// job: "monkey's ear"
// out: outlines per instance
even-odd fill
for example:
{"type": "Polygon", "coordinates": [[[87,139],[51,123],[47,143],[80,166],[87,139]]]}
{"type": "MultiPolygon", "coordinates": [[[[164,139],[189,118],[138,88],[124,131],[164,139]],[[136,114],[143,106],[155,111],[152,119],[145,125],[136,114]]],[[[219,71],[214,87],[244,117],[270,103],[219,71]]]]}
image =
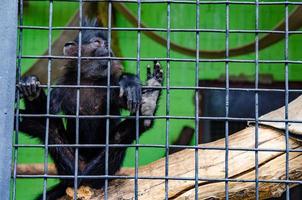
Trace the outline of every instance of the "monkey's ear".
{"type": "Polygon", "coordinates": [[[73,41],[68,41],[70,42],[65,43],[63,50],[63,55],[66,56],[76,56],[77,54],[78,49],[77,47],[77,43],[73,41]]]}

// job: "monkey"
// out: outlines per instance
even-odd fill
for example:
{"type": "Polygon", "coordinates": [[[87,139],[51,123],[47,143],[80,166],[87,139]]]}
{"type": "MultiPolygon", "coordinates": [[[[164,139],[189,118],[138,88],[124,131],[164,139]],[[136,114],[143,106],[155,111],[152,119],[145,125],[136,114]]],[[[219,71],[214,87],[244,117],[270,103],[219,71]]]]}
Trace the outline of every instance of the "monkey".
{"type": "MultiPolygon", "coordinates": [[[[142,88],[141,81],[137,75],[122,72],[122,64],[116,60],[102,59],[95,59],[81,58],[80,63],[80,73],[78,69],[78,61],[74,59],[69,60],[56,84],[67,87],[52,87],[48,98],[40,84],[38,76],[32,75],[24,76],[17,85],[18,90],[25,103],[25,109],[20,109],[20,114],[51,114],[47,121],[46,117],[23,116],[19,120],[19,130],[30,136],[37,138],[43,143],[63,145],[66,146],[50,146],[48,149],[57,169],[59,175],[74,175],[76,169],[75,164],[76,160],[75,149],[67,144],[100,144],[104,146],[82,148],[78,147],[78,175],[105,175],[106,140],[109,139],[109,144],[131,144],[136,138],[137,123],[135,118],[137,111],[139,115],[152,116],[156,112],[157,104],[161,91],[160,87],[163,82],[163,71],[159,62],[154,62],[153,73],[148,65],[147,70],[147,86],[158,87],[158,88],[142,88]],[[109,107],[109,114],[115,116],[121,115],[121,109],[128,109],[132,117],[123,120],[115,118],[104,118],[107,114],[107,103],[109,107]],[[110,90],[110,101],[107,102],[108,94],[106,87],[92,87],[95,86],[106,86],[110,78],[110,86],[119,86],[110,90]],[[78,119],[71,117],[63,118],[52,116],[61,113],[68,116],[80,115],[78,119]],[[80,75],[80,85],[91,86],[83,88],[72,87],[78,84],[78,72],[80,75]],[[81,118],[81,115],[88,116],[101,116],[98,118],[81,118]],[[110,131],[106,138],[106,130],[110,131]],[[109,120],[109,127],[106,121],[109,120]]],[[[64,46],[63,51],[64,56],[78,56],[80,50],[82,57],[100,57],[115,56],[108,46],[107,32],[102,30],[90,30],[86,29],[82,30],[81,45],[79,45],[79,35],[75,40],[67,42],[64,46]]],[[[108,154],[108,175],[114,175],[120,168],[125,155],[126,147],[110,147],[108,154]]],[[[46,192],[46,199],[53,200],[63,196],[67,187],[74,187],[74,179],[61,178],[59,183],[46,192]]],[[[77,178],[77,186],[86,185],[96,188],[102,188],[105,182],[104,178],[97,179],[89,178],[77,178]]],[[[138,122],[139,136],[153,125],[153,119],[139,118],[138,122]]],[[[98,27],[96,20],[86,20],[82,23],[84,27],[98,27]]],[[[43,199],[42,193],[37,199],[43,199]]]]}

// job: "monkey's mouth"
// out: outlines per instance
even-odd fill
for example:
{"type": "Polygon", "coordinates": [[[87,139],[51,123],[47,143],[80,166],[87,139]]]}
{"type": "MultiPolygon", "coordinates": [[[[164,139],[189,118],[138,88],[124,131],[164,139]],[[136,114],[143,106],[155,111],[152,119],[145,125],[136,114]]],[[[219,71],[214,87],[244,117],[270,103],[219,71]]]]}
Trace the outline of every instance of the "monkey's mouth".
{"type": "Polygon", "coordinates": [[[97,48],[99,49],[96,49],[95,54],[96,57],[112,57],[113,55],[113,54],[111,51],[110,53],[108,49],[101,48],[97,48]]]}

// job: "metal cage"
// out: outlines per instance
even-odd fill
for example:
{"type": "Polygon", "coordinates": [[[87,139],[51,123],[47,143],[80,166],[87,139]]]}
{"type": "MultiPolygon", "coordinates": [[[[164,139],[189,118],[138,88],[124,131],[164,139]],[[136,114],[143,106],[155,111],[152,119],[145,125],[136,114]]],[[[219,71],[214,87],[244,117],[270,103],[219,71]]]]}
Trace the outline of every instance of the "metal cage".
{"type": "MultiPolygon", "coordinates": [[[[141,61],[153,61],[154,57],[141,57],[141,43],[143,31],[158,31],[166,35],[166,56],[158,59],[166,64],[165,77],[166,85],[162,88],[166,91],[165,106],[165,116],[154,116],[153,119],[164,119],[166,126],[163,145],[155,144],[146,145],[139,142],[139,135],[137,127],[135,144],[125,146],[135,147],[135,177],[128,176],[108,175],[108,154],[109,148],[116,147],[124,145],[108,144],[109,121],[110,117],[125,118],[124,116],[110,116],[110,106],[108,102],[106,116],[86,116],[88,118],[106,117],[107,129],[106,134],[107,142],[103,145],[87,145],[92,146],[102,146],[106,148],[106,173],[102,176],[94,176],[105,180],[104,196],[107,200],[109,179],[133,179],[135,183],[134,191],[136,200],[138,197],[139,179],[160,179],[165,181],[165,199],[169,199],[169,181],[174,180],[195,181],[195,199],[198,199],[199,181],[204,180],[215,182],[225,182],[225,197],[229,199],[229,182],[246,182],[247,180],[231,179],[228,173],[229,161],[229,134],[242,128],[242,124],[232,124],[237,121],[245,123],[252,120],[255,124],[255,148],[238,149],[242,151],[253,151],[255,155],[255,180],[250,181],[255,183],[256,192],[255,199],[259,199],[259,183],[271,181],[259,179],[258,148],[258,140],[259,116],[277,107],[268,108],[264,111],[259,109],[260,97],[268,91],[277,91],[284,100],[279,102],[279,106],[285,105],[285,112],[284,121],[286,129],[285,134],[286,141],[289,140],[288,121],[288,103],[302,91],[299,82],[294,89],[289,89],[289,64],[301,65],[302,60],[289,60],[289,34],[302,34],[299,30],[289,31],[289,6],[302,6],[302,2],[286,1],[261,1],[257,0],[249,1],[226,0],[222,1],[178,0],[126,0],[108,0],[108,26],[99,29],[107,30],[109,46],[111,49],[112,31],[131,31],[137,33],[136,52],[136,57],[109,57],[109,69],[111,60],[132,61],[136,62],[136,73],[140,73],[141,61]],[[199,142],[209,141],[221,137],[225,137],[225,148],[221,148],[225,151],[225,177],[221,179],[203,179],[198,170],[198,160],[203,158],[198,157],[199,142]],[[188,148],[195,149],[195,178],[181,178],[169,176],[169,151],[173,148],[188,148]],[[161,148],[165,150],[165,175],[158,177],[146,176],[140,177],[138,173],[139,160],[139,151],[140,147],[149,148],[161,148]],[[284,34],[284,57],[279,60],[264,60],[259,57],[260,37],[262,33],[284,34]],[[259,25],[259,10],[262,5],[279,6],[284,6],[285,24],[284,31],[276,31],[260,30],[259,25]],[[191,32],[195,34],[195,57],[184,59],[171,57],[171,36],[172,32],[191,32]],[[206,58],[198,52],[201,48],[199,35],[204,32],[225,34],[225,58],[206,58]],[[172,116],[170,110],[170,90],[190,90],[194,92],[194,116],[172,116]],[[231,33],[246,34],[244,33],[254,34],[255,44],[254,48],[255,58],[251,60],[231,57],[229,39],[231,33]],[[137,15],[138,23],[136,28],[124,27],[120,28],[112,27],[112,12],[113,4],[120,2],[132,3],[137,5],[137,15]],[[194,144],[190,146],[169,144],[170,120],[194,120],[194,144]],[[247,5],[254,6],[255,12],[255,22],[253,30],[230,29],[230,9],[231,5],[247,5]],[[196,15],[195,28],[189,29],[182,28],[176,29],[171,28],[171,8],[172,4],[188,4],[196,7],[196,15]],[[225,29],[207,29],[200,26],[200,5],[213,5],[211,4],[223,5],[225,9],[225,29]],[[147,28],[141,26],[141,5],[154,3],[165,4],[167,9],[163,16],[166,20],[166,28],[147,28]],[[284,89],[262,87],[259,78],[259,72],[260,64],[277,63],[284,65],[284,81],[278,82],[284,89]],[[195,69],[194,86],[174,86],[170,84],[171,75],[170,70],[174,62],[187,62],[194,63],[195,69]],[[255,77],[247,89],[243,83],[233,87],[230,79],[229,68],[229,63],[254,63],[255,77]],[[225,69],[225,79],[219,83],[202,81],[199,75],[202,63],[224,63],[225,69]],[[252,95],[242,99],[243,103],[247,98],[252,99],[254,109],[247,111],[253,115],[247,116],[238,115],[230,112],[230,106],[239,106],[231,104],[232,99],[237,98],[236,94],[242,94],[246,91],[251,91],[252,95]],[[215,116],[215,112],[209,108],[214,107],[213,98],[224,98],[220,105],[223,117],[215,116]],[[201,133],[213,131],[213,126],[223,129],[217,136],[207,135],[205,140],[201,139],[201,133]],[[213,122],[220,122],[219,126],[213,122]],[[222,91],[217,93],[212,91],[222,91]],[[204,113],[201,113],[201,107],[204,113]]],[[[64,177],[74,179],[74,187],[77,188],[78,172],[78,147],[79,131],[76,132],[77,143],[69,145],[75,149],[76,166],[73,176],[48,175],[48,148],[61,145],[48,144],[49,118],[60,117],[58,118],[70,117],[75,118],[79,128],[79,119],[85,116],[79,116],[80,88],[80,79],[78,76],[77,97],[77,115],[69,116],[63,114],[53,115],[49,113],[49,95],[52,87],[70,87],[51,84],[52,64],[53,60],[68,58],[52,54],[53,30],[78,30],[81,38],[83,12],[83,4],[87,2],[98,2],[91,0],[73,0],[78,3],[79,15],[79,23],[77,27],[59,27],[53,25],[54,0],[49,0],[49,21],[48,26],[23,25],[23,13],[24,1],[3,0],[0,7],[0,38],[2,45],[0,52],[0,91],[2,95],[0,101],[0,191],[3,199],[16,199],[16,190],[17,179],[38,178],[43,179],[43,193],[45,198],[49,179],[64,177]],[[19,113],[20,101],[19,92],[15,90],[16,82],[20,81],[22,62],[26,59],[44,59],[48,61],[47,70],[48,83],[41,86],[47,90],[47,115],[28,115],[19,113]],[[13,121],[21,117],[45,117],[47,121],[45,144],[18,144],[18,124],[13,121]],[[18,151],[22,148],[44,148],[44,175],[17,175],[18,151]],[[23,31],[28,30],[43,30],[48,31],[48,55],[23,55],[22,50],[23,31]]],[[[301,180],[289,180],[289,153],[293,151],[287,142],[285,150],[286,154],[286,178],[277,182],[286,184],[286,191],[284,199],[291,199],[290,184],[301,184],[301,180]]],[[[107,89],[107,100],[110,100],[110,83],[110,78],[108,78],[107,89]]],[[[80,62],[83,57],[79,56],[75,58],[78,62],[78,71],[80,71],[80,62]]],[[[136,121],[140,116],[136,114],[136,121]]],[[[81,39],[79,44],[81,48],[81,39]]]]}

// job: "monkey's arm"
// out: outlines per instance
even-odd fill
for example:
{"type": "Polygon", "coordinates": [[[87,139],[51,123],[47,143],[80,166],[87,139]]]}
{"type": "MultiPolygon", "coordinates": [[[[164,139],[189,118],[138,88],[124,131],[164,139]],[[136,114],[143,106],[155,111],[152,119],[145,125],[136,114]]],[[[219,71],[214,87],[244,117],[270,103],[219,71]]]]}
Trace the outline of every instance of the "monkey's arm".
{"type": "MultiPolygon", "coordinates": [[[[63,123],[62,119],[58,118],[49,118],[48,122],[48,128],[46,130],[47,121],[45,116],[23,116],[19,121],[19,130],[33,137],[39,138],[44,144],[45,142],[47,130],[48,130],[48,144],[69,144],[65,137],[66,133],[63,123]]],[[[21,114],[28,114],[45,115],[47,106],[47,98],[44,92],[40,87],[40,82],[36,76],[28,76],[23,78],[18,85],[18,88],[21,94],[24,99],[25,105],[25,109],[20,111],[21,114]]],[[[61,174],[74,174],[74,153],[71,147],[61,147],[55,146],[57,147],[49,147],[49,152],[56,162],[56,165],[61,174]]]]}
{"type": "MultiPolygon", "coordinates": [[[[147,84],[148,88],[143,89],[141,99],[141,103],[139,112],[140,116],[153,116],[156,111],[158,106],[157,103],[161,93],[161,88],[163,81],[163,72],[159,62],[155,61],[154,66],[153,73],[152,73],[149,65],[147,71],[147,84]]],[[[123,121],[113,130],[115,138],[113,142],[118,143],[124,142],[125,143],[130,143],[135,139],[136,123],[136,119],[131,118],[123,121]]],[[[139,133],[141,134],[152,126],[153,119],[139,119],[139,133]]],[[[131,116],[135,116],[134,112],[131,116]]]]}

